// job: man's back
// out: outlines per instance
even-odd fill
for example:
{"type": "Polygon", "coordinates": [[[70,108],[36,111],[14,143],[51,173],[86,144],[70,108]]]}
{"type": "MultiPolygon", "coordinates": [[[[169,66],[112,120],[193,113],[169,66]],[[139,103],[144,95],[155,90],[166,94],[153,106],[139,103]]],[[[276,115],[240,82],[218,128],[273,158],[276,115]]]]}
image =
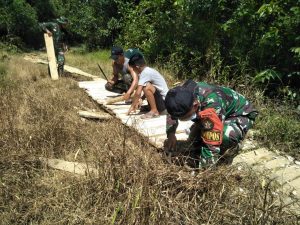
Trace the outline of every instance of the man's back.
{"type": "Polygon", "coordinates": [[[208,84],[204,82],[198,82],[195,91],[195,93],[199,102],[201,106],[201,110],[208,108],[215,108],[218,114],[220,114],[225,117],[224,119],[228,117],[235,116],[247,115],[252,112],[256,111],[250,103],[244,96],[229,88],[215,85],[208,84]]]}

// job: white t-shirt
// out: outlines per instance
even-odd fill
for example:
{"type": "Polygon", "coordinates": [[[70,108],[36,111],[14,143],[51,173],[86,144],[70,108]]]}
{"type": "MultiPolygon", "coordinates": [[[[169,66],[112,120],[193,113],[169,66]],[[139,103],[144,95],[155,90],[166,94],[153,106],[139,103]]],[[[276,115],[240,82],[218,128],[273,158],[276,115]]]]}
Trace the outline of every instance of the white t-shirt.
{"type": "Polygon", "coordinates": [[[129,73],[128,67],[129,65],[129,59],[125,57],[125,59],[122,70],[121,74],[124,75],[128,73],[129,73]]]}
{"type": "Polygon", "coordinates": [[[152,68],[146,66],[139,76],[139,78],[138,85],[145,86],[146,86],[149,81],[158,91],[159,91],[163,98],[164,100],[168,91],[169,90],[166,82],[162,75],[156,70],[152,68]]]}

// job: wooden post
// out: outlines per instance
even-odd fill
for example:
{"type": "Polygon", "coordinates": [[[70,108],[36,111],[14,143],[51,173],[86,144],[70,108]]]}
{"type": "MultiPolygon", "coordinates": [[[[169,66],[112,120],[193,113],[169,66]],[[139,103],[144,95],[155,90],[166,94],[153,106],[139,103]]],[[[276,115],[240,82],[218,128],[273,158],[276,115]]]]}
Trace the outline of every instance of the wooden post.
{"type": "Polygon", "coordinates": [[[50,73],[52,80],[58,80],[58,73],[57,69],[55,53],[54,49],[53,40],[52,36],[49,37],[47,33],[44,33],[45,44],[46,46],[48,61],[49,63],[50,73]]]}

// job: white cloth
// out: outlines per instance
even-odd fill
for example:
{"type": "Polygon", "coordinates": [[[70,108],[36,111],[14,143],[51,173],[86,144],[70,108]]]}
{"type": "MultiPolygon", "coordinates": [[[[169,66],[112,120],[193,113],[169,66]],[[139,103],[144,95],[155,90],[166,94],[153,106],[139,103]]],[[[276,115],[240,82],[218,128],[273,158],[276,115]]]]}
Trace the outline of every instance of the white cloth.
{"type": "Polygon", "coordinates": [[[168,91],[169,90],[166,82],[162,75],[156,70],[152,68],[146,66],[140,74],[139,77],[138,85],[145,86],[146,86],[148,82],[152,84],[160,93],[162,96],[164,100],[168,91]]]}
{"type": "Polygon", "coordinates": [[[125,59],[121,73],[123,75],[127,74],[128,73],[129,73],[128,67],[129,65],[129,59],[125,57],[125,59]]]}

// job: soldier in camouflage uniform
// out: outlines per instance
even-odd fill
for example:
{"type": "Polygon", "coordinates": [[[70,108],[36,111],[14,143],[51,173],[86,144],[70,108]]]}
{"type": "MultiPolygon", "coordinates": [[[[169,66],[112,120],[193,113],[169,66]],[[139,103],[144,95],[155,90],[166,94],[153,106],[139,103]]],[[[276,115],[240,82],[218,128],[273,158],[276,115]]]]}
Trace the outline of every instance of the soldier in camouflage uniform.
{"type": "Polygon", "coordinates": [[[59,17],[61,18],[56,19],[56,22],[47,22],[41,23],[39,24],[42,30],[50,36],[53,36],[54,48],[57,62],[58,66],[58,72],[59,76],[63,76],[64,70],[65,58],[64,53],[67,49],[67,47],[64,42],[65,36],[65,29],[68,23],[68,19],[64,17],[59,17]]]}
{"type": "Polygon", "coordinates": [[[194,147],[199,151],[199,168],[206,168],[219,162],[231,163],[233,158],[238,152],[240,144],[248,131],[252,126],[258,113],[257,111],[245,97],[229,88],[209,84],[202,82],[197,83],[191,80],[189,80],[181,86],[176,87],[170,90],[165,98],[165,102],[167,110],[170,115],[167,118],[167,135],[166,148],[170,150],[176,148],[176,138],[175,134],[178,123],[178,119],[184,121],[190,120],[194,122],[190,130],[189,140],[193,142],[194,147]]]}
{"type": "Polygon", "coordinates": [[[135,89],[136,89],[138,81],[138,77],[137,75],[132,68],[128,64],[131,57],[136,53],[142,53],[137,49],[129,49],[125,52],[124,53],[123,49],[117,46],[113,46],[111,50],[111,54],[110,58],[113,59],[112,65],[113,69],[113,78],[106,83],[105,87],[106,89],[113,92],[121,93],[125,92],[124,99],[124,100],[128,100],[135,89]],[[121,75],[121,79],[119,79],[119,75],[121,75]]]}

